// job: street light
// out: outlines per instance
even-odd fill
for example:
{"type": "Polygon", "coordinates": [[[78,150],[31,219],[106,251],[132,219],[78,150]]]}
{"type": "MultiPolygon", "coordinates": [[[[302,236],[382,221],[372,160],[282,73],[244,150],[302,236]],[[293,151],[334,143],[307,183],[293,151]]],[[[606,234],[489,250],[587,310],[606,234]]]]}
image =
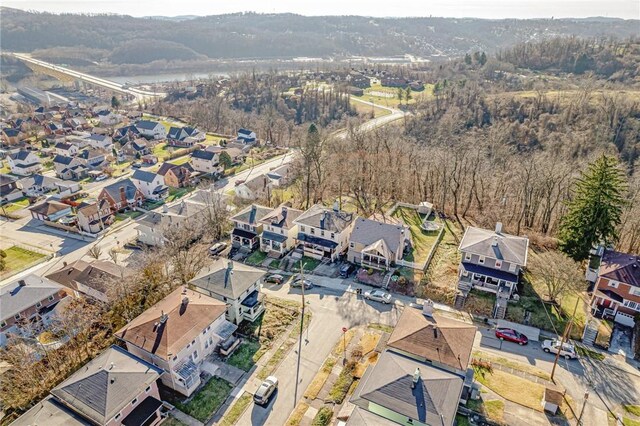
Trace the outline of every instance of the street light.
{"type": "Polygon", "coordinates": [[[582,424],[582,419],[586,405],[589,395],[589,391],[585,391],[583,405],[578,419],[577,424],[579,426],[582,424]]]}
{"type": "Polygon", "coordinates": [[[343,365],[346,365],[346,337],[347,327],[342,327],[343,337],[343,365]]]}
{"type": "Polygon", "coordinates": [[[299,380],[299,375],[301,356],[301,352],[303,335],[304,327],[305,305],[305,296],[304,267],[307,265],[302,263],[300,259],[301,288],[302,294],[302,306],[300,328],[300,332],[298,354],[297,360],[296,375],[296,380],[294,392],[294,399],[293,403],[295,409],[297,401],[297,395],[299,380]]]}

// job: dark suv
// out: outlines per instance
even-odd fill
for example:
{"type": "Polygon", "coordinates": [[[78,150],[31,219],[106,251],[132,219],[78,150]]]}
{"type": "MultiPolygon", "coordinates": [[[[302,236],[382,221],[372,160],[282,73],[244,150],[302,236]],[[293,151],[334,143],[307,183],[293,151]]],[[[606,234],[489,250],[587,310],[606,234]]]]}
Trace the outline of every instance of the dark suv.
{"type": "Polygon", "coordinates": [[[345,263],[340,269],[340,276],[343,278],[348,278],[355,270],[355,266],[349,263],[345,263]]]}

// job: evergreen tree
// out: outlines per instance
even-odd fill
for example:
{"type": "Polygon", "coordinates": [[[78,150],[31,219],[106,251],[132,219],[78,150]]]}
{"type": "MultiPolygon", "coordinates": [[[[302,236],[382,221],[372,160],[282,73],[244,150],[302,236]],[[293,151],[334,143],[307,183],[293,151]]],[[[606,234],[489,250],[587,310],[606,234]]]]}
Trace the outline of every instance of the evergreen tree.
{"type": "Polygon", "coordinates": [[[464,60],[467,65],[471,65],[472,61],[472,60],[471,56],[467,53],[466,52],[464,60]]]}
{"type": "Polygon", "coordinates": [[[405,97],[404,95],[407,105],[412,98],[411,89],[410,87],[407,87],[405,91],[405,97]]]}
{"type": "Polygon", "coordinates": [[[5,251],[0,249],[0,271],[1,271],[5,270],[6,266],[6,262],[5,257],[6,259],[7,255],[5,251]]]}
{"type": "Polygon", "coordinates": [[[590,164],[588,168],[574,184],[572,198],[567,205],[568,209],[566,215],[562,218],[559,231],[560,249],[570,257],[577,261],[581,261],[587,259],[592,248],[599,244],[609,244],[617,241],[618,235],[616,228],[621,222],[622,211],[625,204],[627,185],[626,177],[614,157],[604,155],[590,164]]]}
{"type": "Polygon", "coordinates": [[[232,158],[230,156],[227,151],[223,151],[220,153],[219,160],[220,162],[224,167],[226,169],[230,168],[233,164],[232,158]]]}
{"type": "Polygon", "coordinates": [[[397,93],[398,100],[400,101],[400,104],[402,104],[403,96],[404,98],[404,93],[402,89],[403,88],[398,88],[397,93]]]}
{"type": "Polygon", "coordinates": [[[112,108],[116,109],[120,106],[120,102],[116,96],[112,96],[111,100],[111,104],[112,108]]]}
{"type": "Polygon", "coordinates": [[[486,64],[487,60],[487,58],[485,52],[483,52],[480,54],[479,61],[480,65],[483,66],[486,64]]]}

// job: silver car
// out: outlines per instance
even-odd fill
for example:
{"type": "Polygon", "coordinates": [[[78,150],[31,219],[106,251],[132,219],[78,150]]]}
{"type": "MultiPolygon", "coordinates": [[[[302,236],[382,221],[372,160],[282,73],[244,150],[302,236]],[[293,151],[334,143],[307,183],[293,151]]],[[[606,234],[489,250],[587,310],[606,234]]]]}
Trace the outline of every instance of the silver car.
{"type": "Polygon", "coordinates": [[[278,386],[278,379],[274,376],[269,376],[260,386],[254,395],[254,402],[259,405],[266,405],[278,386]]]}
{"type": "Polygon", "coordinates": [[[371,300],[380,302],[385,304],[389,304],[391,301],[391,294],[383,291],[381,290],[374,290],[372,291],[368,291],[364,293],[364,298],[368,300],[371,300]]]}

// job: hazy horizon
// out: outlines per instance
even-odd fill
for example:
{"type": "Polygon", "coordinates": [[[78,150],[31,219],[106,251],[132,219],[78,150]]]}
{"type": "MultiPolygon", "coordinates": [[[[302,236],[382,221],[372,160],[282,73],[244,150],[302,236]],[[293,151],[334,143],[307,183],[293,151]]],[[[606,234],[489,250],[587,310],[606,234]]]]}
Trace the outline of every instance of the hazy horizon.
{"type": "Polygon", "coordinates": [[[275,6],[258,0],[243,0],[232,3],[220,2],[203,4],[196,0],[184,0],[177,2],[170,0],[146,1],[132,2],[128,0],[73,0],[51,1],[5,0],[3,6],[29,11],[60,13],[109,13],[127,15],[137,17],[160,16],[172,17],[186,15],[204,16],[243,12],[272,13],[293,13],[307,16],[340,15],[352,15],[376,17],[430,17],[501,19],[574,18],[602,17],[628,19],[640,19],[640,0],[613,0],[609,1],[595,0],[473,0],[451,1],[441,0],[428,3],[409,0],[399,4],[386,3],[373,6],[371,1],[358,0],[346,2],[332,0],[311,4],[293,0],[281,0],[275,6]]]}

